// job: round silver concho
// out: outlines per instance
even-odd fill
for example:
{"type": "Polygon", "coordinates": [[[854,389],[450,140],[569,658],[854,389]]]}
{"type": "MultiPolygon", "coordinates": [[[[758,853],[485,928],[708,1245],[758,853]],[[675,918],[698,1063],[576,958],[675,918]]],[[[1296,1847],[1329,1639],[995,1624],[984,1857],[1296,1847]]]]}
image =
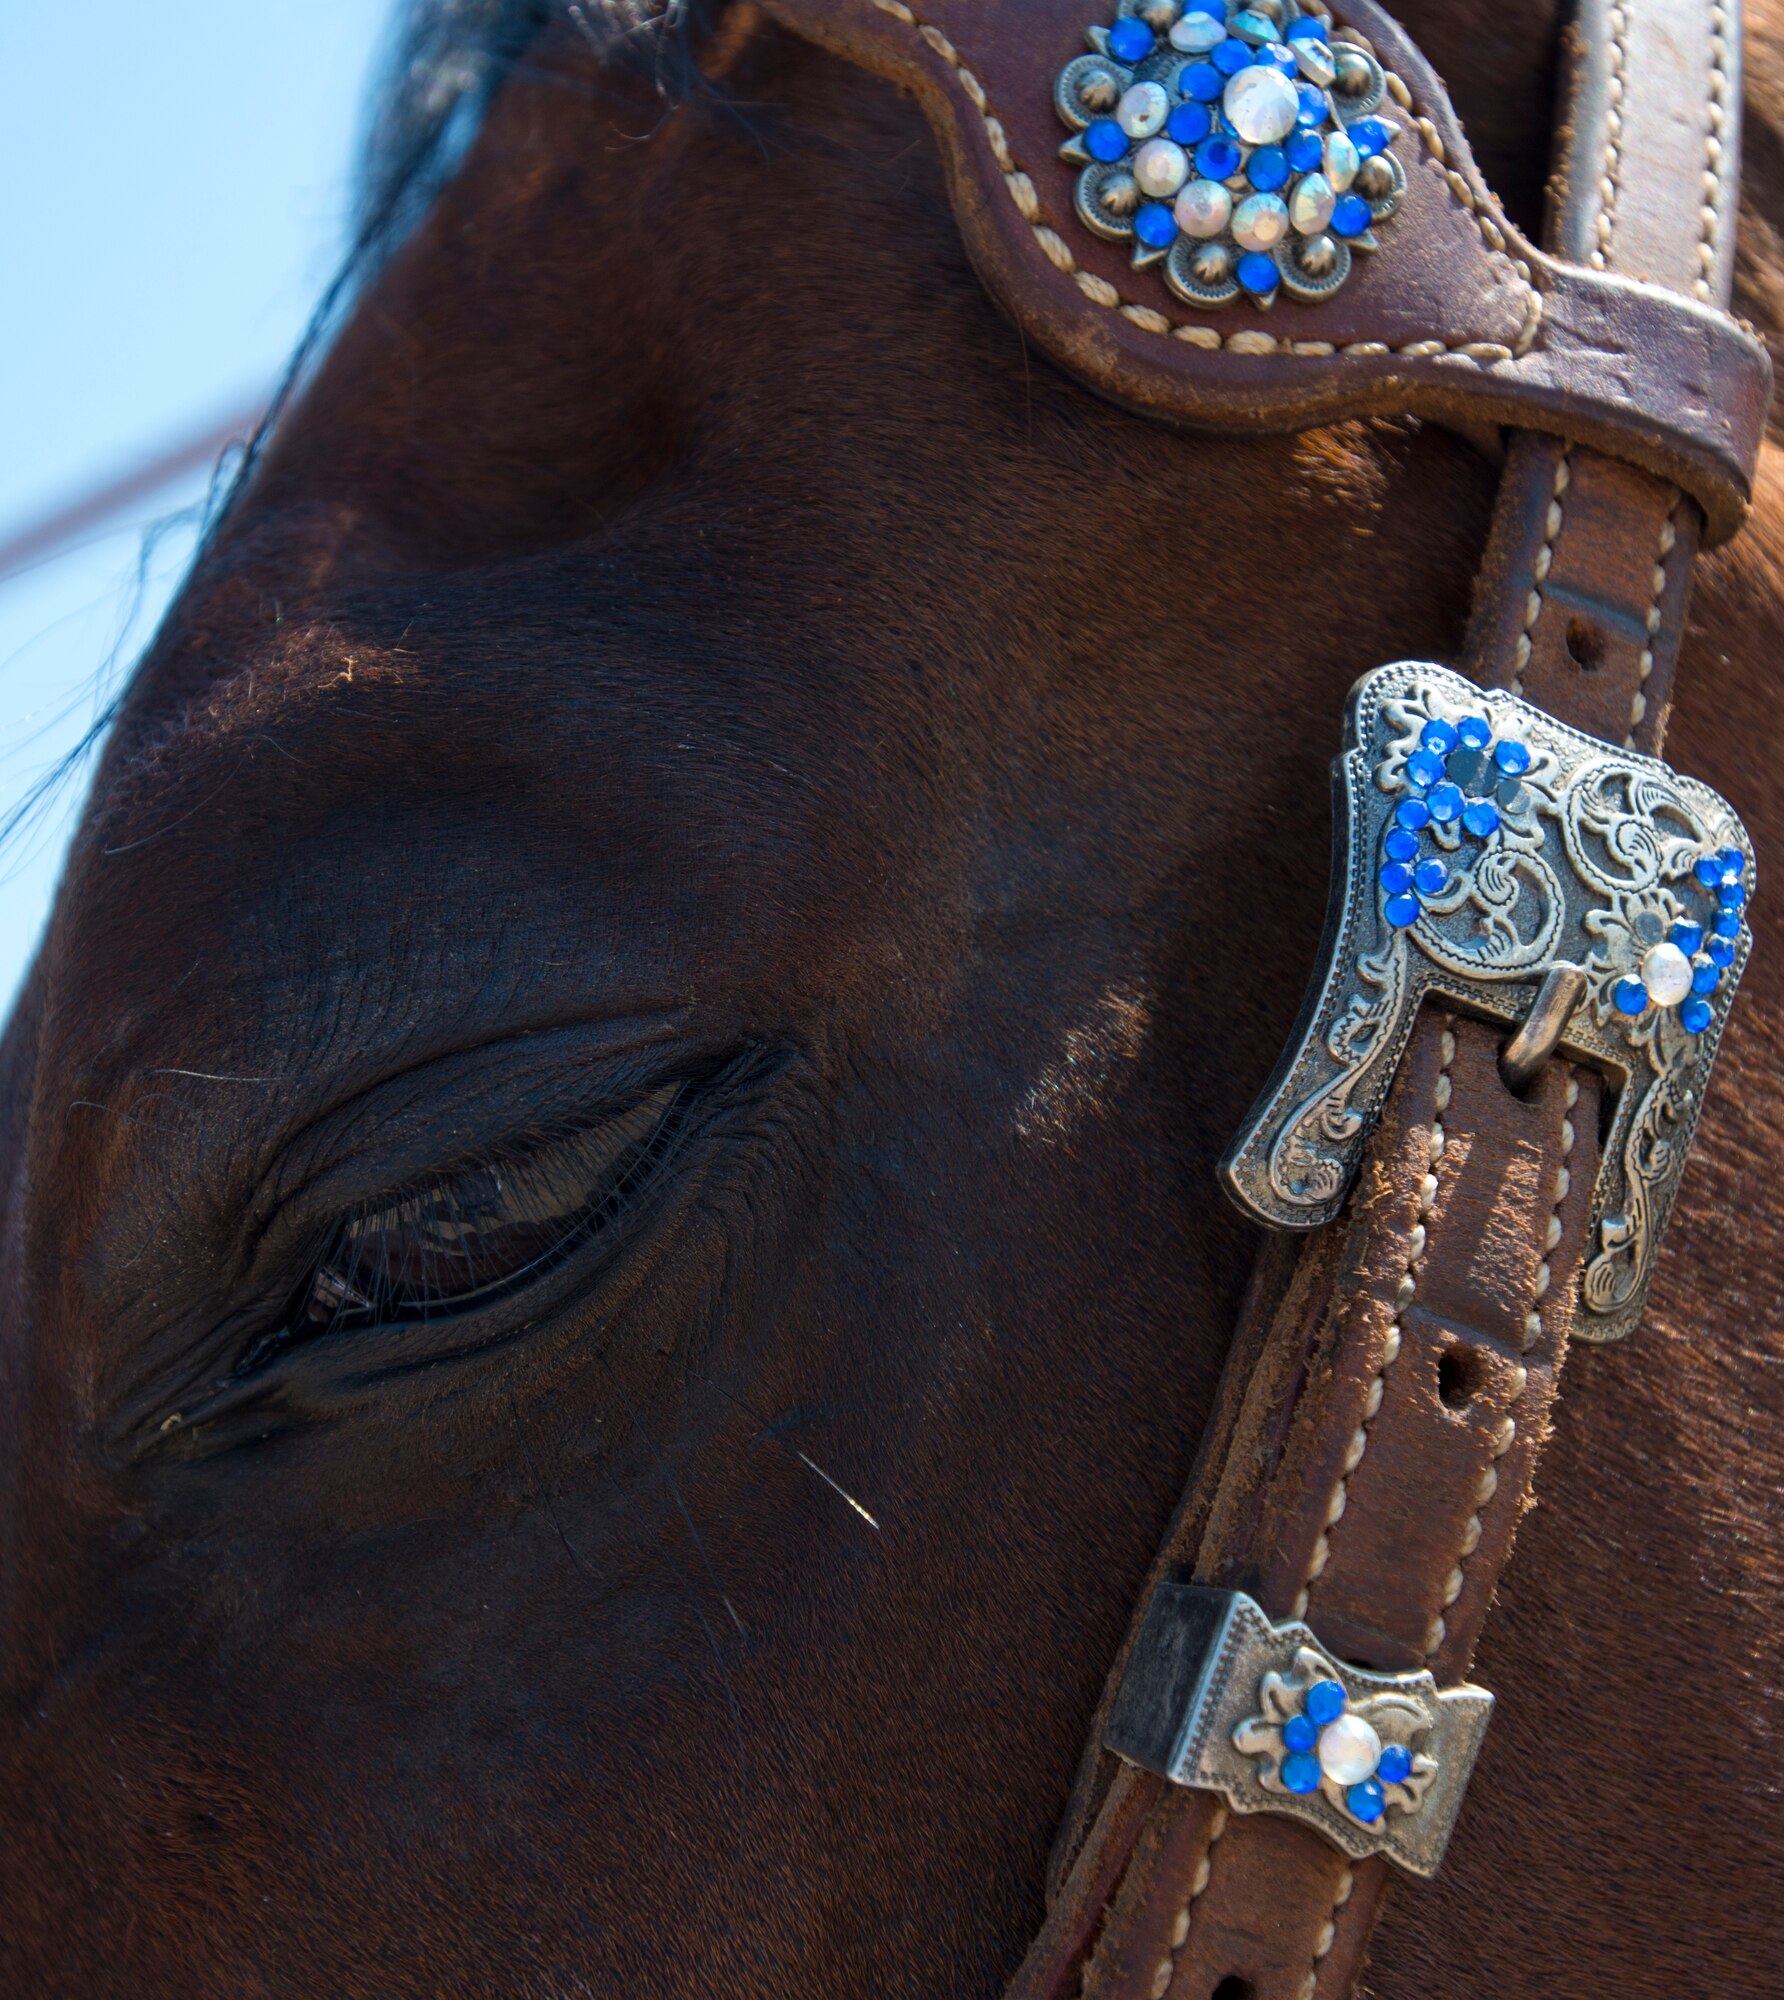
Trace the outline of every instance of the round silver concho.
{"type": "Polygon", "coordinates": [[[1103,240],[1128,244],[1135,268],[1158,266],[1165,287],[1186,304],[1210,310],[1242,300],[1266,309],[1280,296],[1315,305],[1337,294],[1405,197],[1406,173],[1394,150],[1402,127],[1381,113],[1386,77],[1371,51],[1337,23],[1320,0],[1117,0],[1112,21],[1088,29],[1089,50],[1066,63],[1054,82],[1055,111],[1071,133],[1061,155],[1078,169],[1073,206],[1080,224],[1103,240]]]}

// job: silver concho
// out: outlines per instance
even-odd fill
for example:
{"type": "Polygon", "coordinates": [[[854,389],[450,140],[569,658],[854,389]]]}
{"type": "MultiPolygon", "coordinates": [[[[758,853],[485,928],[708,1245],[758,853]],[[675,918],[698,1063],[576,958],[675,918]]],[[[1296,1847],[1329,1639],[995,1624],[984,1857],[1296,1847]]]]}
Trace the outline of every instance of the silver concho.
{"type": "Polygon", "coordinates": [[[1281,296],[1314,305],[1334,295],[1348,279],[1356,256],[1378,248],[1375,230],[1401,206],[1407,175],[1392,150],[1403,128],[1383,112],[1385,73],[1361,40],[1338,26],[1321,0],[1255,0],[1247,8],[1212,0],[1116,0],[1112,22],[1087,29],[1089,51],[1067,62],[1053,82],[1054,111],[1071,133],[1061,157],[1080,170],[1073,197],[1078,223],[1099,237],[1129,245],[1135,268],[1158,267],[1167,290],[1185,304],[1213,310],[1244,297],[1253,307],[1268,308],[1281,296]],[[1287,226],[1247,227],[1246,215],[1260,203],[1287,210],[1287,226]]]}
{"type": "Polygon", "coordinates": [[[1730,1005],[1752,942],[1746,911],[1755,884],[1752,843],[1730,807],[1713,791],[1656,760],[1574,731],[1506,691],[1486,690],[1436,665],[1408,662],[1379,668],[1357,683],[1347,709],[1346,746],[1335,766],[1335,864],[1326,950],[1289,1050],[1221,1164],[1222,1179],[1242,1208],[1276,1227],[1317,1228],[1338,1214],[1423,997],[1437,994],[1463,1011],[1508,1024],[1523,1021],[1550,967],[1576,965],[1585,977],[1559,1040],[1565,1052],[1607,1071],[1620,1087],[1602,1155],[1575,1335],[1617,1339],[1638,1321],[1730,1005]]]}
{"type": "Polygon", "coordinates": [[[1302,1819],[1355,1859],[1381,1854],[1420,1877],[1435,1874],[1447,1844],[1494,1704],[1491,1692],[1470,1683],[1440,1690],[1432,1673],[1378,1674],[1337,1659],[1304,1622],[1274,1624],[1252,1598],[1237,1592],[1165,1581],[1155,1591],[1111,1710],[1103,1741],[1111,1751],[1180,1785],[1218,1792],[1236,1812],[1276,1812],[1302,1819]]]}

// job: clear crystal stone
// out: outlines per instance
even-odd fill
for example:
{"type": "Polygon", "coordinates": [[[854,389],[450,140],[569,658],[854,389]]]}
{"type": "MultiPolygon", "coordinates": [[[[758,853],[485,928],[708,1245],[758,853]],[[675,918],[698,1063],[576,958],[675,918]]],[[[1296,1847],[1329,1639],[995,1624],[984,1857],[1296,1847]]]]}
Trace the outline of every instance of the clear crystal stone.
{"type": "Polygon", "coordinates": [[[1185,186],[1177,198],[1174,209],[1175,218],[1181,230],[1188,236],[1205,239],[1219,235],[1226,227],[1233,210],[1232,196],[1222,184],[1209,179],[1198,179],[1185,186]]]}
{"type": "Polygon", "coordinates": [[[1121,128],[1130,138],[1149,139],[1162,129],[1169,114],[1170,105],[1166,90],[1156,82],[1144,81],[1131,86],[1121,97],[1116,113],[1116,119],[1121,128]]]}
{"type": "Polygon", "coordinates": [[[1224,111],[1235,132],[1246,143],[1256,145],[1280,143],[1295,127],[1300,105],[1294,85],[1274,66],[1254,65],[1238,71],[1227,84],[1223,98],[1224,111]]]}
{"type": "Polygon", "coordinates": [[[1227,37],[1223,23],[1207,12],[1197,9],[1185,13],[1171,28],[1169,38],[1171,45],[1180,52],[1194,54],[1206,53],[1227,37]]]}
{"type": "Polygon", "coordinates": [[[1331,50],[1323,41],[1301,38],[1290,44],[1300,73],[1317,86],[1323,89],[1333,84],[1336,73],[1336,64],[1331,50]]]}
{"type": "Polygon", "coordinates": [[[1287,206],[1279,196],[1271,193],[1252,194],[1239,203],[1233,214],[1232,227],[1235,240],[1246,250],[1266,252],[1271,250],[1289,234],[1289,215],[1287,206]]]}
{"type": "Polygon", "coordinates": [[[1380,1758],[1381,1746],[1379,1735],[1370,1723],[1354,1713],[1345,1713],[1322,1729],[1318,1743],[1318,1756],[1323,1773],[1335,1783],[1348,1786],[1362,1782],[1373,1774],[1380,1758]]]}
{"type": "Polygon", "coordinates": [[[1335,191],[1322,173],[1315,172],[1307,175],[1297,183],[1289,199],[1289,217],[1295,231],[1304,236],[1313,236],[1325,230],[1331,220],[1336,201],[1335,191]]]}
{"type": "Polygon", "coordinates": [[[1344,132],[1334,131],[1326,137],[1324,148],[1324,169],[1326,177],[1335,192],[1343,193],[1351,187],[1360,165],[1360,157],[1353,141],[1344,132]]]}
{"type": "Polygon", "coordinates": [[[1160,137],[1148,141],[1139,148],[1134,160],[1133,173],[1140,188],[1148,196],[1157,199],[1170,199],[1183,186],[1189,172],[1189,159],[1184,149],[1168,138],[1160,137]]]}
{"type": "Polygon", "coordinates": [[[1660,1007],[1673,1007],[1690,995],[1692,988],[1692,968],[1689,960],[1679,946],[1668,941],[1653,945],[1644,955],[1641,962],[1641,978],[1650,999],[1660,1007]]]}

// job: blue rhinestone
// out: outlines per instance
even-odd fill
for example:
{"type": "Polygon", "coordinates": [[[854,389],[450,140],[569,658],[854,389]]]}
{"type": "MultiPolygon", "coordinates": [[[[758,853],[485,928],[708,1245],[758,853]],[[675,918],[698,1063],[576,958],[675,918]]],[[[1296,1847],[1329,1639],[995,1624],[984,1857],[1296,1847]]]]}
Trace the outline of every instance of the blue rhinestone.
{"type": "Polygon", "coordinates": [[[1686,1031],[1694,1035],[1702,1034],[1710,1027],[1713,1017],[1713,1010],[1708,1000],[1697,996],[1685,1000],[1679,1010],[1679,1018],[1686,1031]]]}
{"type": "Polygon", "coordinates": [[[1263,252],[1246,252],[1239,259],[1234,271],[1239,283],[1247,292],[1260,297],[1273,293],[1280,281],[1280,275],[1273,258],[1263,252]]]}
{"type": "Polygon", "coordinates": [[[1444,862],[1436,858],[1428,858],[1418,865],[1414,878],[1416,889],[1421,896],[1430,897],[1441,893],[1447,885],[1448,875],[1444,862]]]}
{"type": "Polygon", "coordinates": [[[1309,83],[1296,85],[1300,108],[1297,117],[1297,124],[1309,128],[1319,126],[1328,117],[1328,106],[1324,93],[1309,83]]]}
{"type": "Polygon", "coordinates": [[[1168,248],[1177,237],[1178,229],[1172,209],[1166,204],[1154,202],[1143,204],[1136,212],[1133,225],[1136,237],[1147,247],[1157,249],[1168,248]]]}
{"type": "Polygon", "coordinates": [[[1310,17],[1304,17],[1291,25],[1286,31],[1286,39],[1291,42],[1304,39],[1325,40],[1329,32],[1325,25],[1310,17]]]}
{"type": "Polygon", "coordinates": [[[1315,1682],[1307,1690],[1303,1700],[1303,1706],[1306,1713],[1318,1727],[1323,1728],[1343,1713],[1346,1706],[1346,1697],[1342,1684],[1328,1679],[1315,1682]]]}
{"type": "Polygon", "coordinates": [[[1221,71],[1209,62],[1201,62],[1188,66],[1179,76],[1179,86],[1188,97],[1206,103],[1211,103],[1220,98],[1225,86],[1225,79],[1221,71]]]}
{"type": "Polygon", "coordinates": [[[1083,137],[1085,148],[1096,161],[1112,164],[1126,156],[1129,144],[1128,136],[1114,120],[1096,120],[1086,128],[1083,137]]]}
{"type": "Polygon", "coordinates": [[[1178,104],[1171,112],[1166,125],[1167,135],[1178,144],[1187,147],[1192,147],[1208,136],[1212,128],[1212,117],[1205,105],[1189,100],[1178,104]]]}
{"type": "Polygon", "coordinates": [[[1218,70],[1230,77],[1241,69],[1252,65],[1255,59],[1251,50],[1245,43],[1236,39],[1230,39],[1219,44],[1211,51],[1209,59],[1218,70]]]}
{"type": "Polygon", "coordinates": [[[1293,1752],[1308,1752],[1315,1748],[1318,1736],[1318,1728],[1306,1715],[1296,1715],[1283,1724],[1283,1737],[1286,1747],[1293,1752]]]}
{"type": "Polygon", "coordinates": [[[1398,862],[1410,862],[1418,855],[1419,845],[1416,835],[1401,827],[1395,826],[1388,831],[1384,844],[1386,854],[1390,860],[1398,862]]]}
{"type": "Polygon", "coordinates": [[[1732,937],[1715,936],[1711,939],[1706,947],[1707,954],[1715,965],[1725,969],[1731,965],[1736,955],[1736,944],[1732,937]]]}
{"type": "Polygon", "coordinates": [[[1459,736],[1457,729],[1445,720],[1434,719],[1427,722],[1421,732],[1421,744],[1427,749],[1445,757],[1458,746],[1459,736]]]}
{"type": "Polygon", "coordinates": [[[1263,192],[1272,192],[1284,185],[1289,175],[1288,161],[1283,149],[1275,146],[1259,146],[1252,153],[1246,167],[1247,176],[1253,188],[1263,192]]]}
{"type": "Polygon", "coordinates": [[[1395,817],[1400,827],[1416,832],[1429,825],[1432,817],[1429,807],[1423,799],[1409,798],[1400,802],[1396,809],[1395,817]]]}
{"type": "Polygon", "coordinates": [[[1724,871],[1723,879],[1740,878],[1744,871],[1745,856],[1738,850],[1731,847],[1722,849],[1717,857],[1722,864],[1724,871]]]}
{"type": "Polygon", "coordinates": [[[1410,1776],[1412,1768],[1412,1758],[1410,1753],[1403,1745],[1391,1744],[1383,1748],[1377,1766],[1377,1776],[1386,1783],[1400,1783],[1410,1776]]]}
{"type": "Polygon", "coordinates": [[[1362,196],[1353,192],[1348,192],[1338,197],[1331,219],[1331,227],[1339,236],[1350,237],[1361,234],[1370,227],[1372,217],[1368,203],[1362,196]]]}
{"type": "Polygon", "coordinates": [[[1690,919],[1680,919],[1674,923],[1670,936],[1672,942],[1689,957],[1697,953],[1702,948],[1704,933],[1702,925],[1690,919]]]}
{"type": "Polygon", "coordinates": [[[1713,927],[1715,935],[1723,939],[1733,940],[1739,938],[1742,921],[1740,912],[1733,910],[1722,910],[1717,916],[1713,927]]]}
{"type": "Polygon", "coordinates": [[[1442,824],[1452,823],[1460,816],[1464,808],[1464,797],[1459,787],[1446,781],[1433,788],[1427,800],[1433,819],[1442,824]]]}
{"type": "Polygon", "coordinates": [[[1645,987],[1639,978],[1627,977],[1618,982],[1613,989],[1612,996],[1616,1008],[1625,1015],[1636,1016],[1645,1011],[1649,1003],[1645,987]]]}
{"type": "Polygon", "coordinates": [[[1263,62],[1275,67],[1292,78],[1298,73],[1298,65],[1292,52],[1281,42],[1266,44],[1257,53],[1263,62]]]}
{"type": "Polygon", "coordinates": [[[1345,1794],[1346,1805],[1352,1816],[1365,1823],[1372,1823],[1381,1818],[1385,1802],[1381,1784],[1372,1778],[1349,1787],[1345,1794]]]}
{"type": "Polygon", "coordinates": [[[1746,902],[1746,891],[1738,881],[1723,880],[1716,893],[1719,906],[1725,910],[1739,910],[1746,902]]]}
{"type": "Polygon", "coordinates": [[[1419,914],[1419,905],[1414,895],[1402,894],[1389,897],[1385,906],[1385,913],[1389,923],[1398,928],[1409,928],[1417,922],[1419,914]]]}
{"type": "Polygon", "coordinates": [[[1515,777],[1521,776],[1529,770],[1532,761],[1530,750],[1521,742],[1509,738],[1501,741],[1496,745],[1493,753],[1495,762],[1500,770],[1507,775],[1515,777]]]}
{"type": "Polygon", "coordinates": [[[1427,788],[1440,782],[1444,776],[1444,761],[1441,755],[1431,749],[1422,749],[1413,752],[1408,758],[1406,768],[1408,779],[1422,788],[1427,788]]]}
{"type": "Polygon", "coordinates": [[[1720,886],[1724,870],[1719,856],[1706,855],[1699,858],[1695,864],[1693,872],[1697,880],[1705,887],[1714,889],[1720,886]]]}
{"type": "Polygon", "coordinates": [[[1305,129],[1296,129],[1285,142],[1284,148],[1289,166],[1297,174],[1319,170],[1323,163],[1323,141],[1319,134],[1305,129]]]}
{"type": "Polygon", "coordinates": [[[1289,1792],[1299,1794],[1310,1794],[1318,1789],[1322,1774],[1317,1758],[1307,1752],[1295,1752],[1284,1758],[1281,1769],[1282,1782],[1289,1792]]]}
{"type": "Polygon", "coordinates": [[[1498,807],[1491,799],[1471,799],[1466,805],[1462,814],[1462,822],[1466,831],[1475,838],[1485,839],[1498,829],[1501,819],[1498,807]]]}
{"type": "Polygon", "coordinates": [[[1238,170],[1241,158],[1240,148],[1236,142],[1228,138],[1216,136],[1202,141],[1195,150],[1195,163],[1200,177],[1224,182],[1238,170]]]}
{"type": "Polygon", "coordinates": [[[1156,45],[1156,38],[1152,30],[1140,19],[1128,17],[1116,21],[1109,31],[1108,44],[1110,53],[1123,63],[1130,64],[1141,62],[1152,53],[1156,45]]]}
{"type": "Polygon", "coordinates": [[[1493,738],[1490,727],[1484,718],[1471,716],[1464,718],[1458,726],[1458,733],[1461,743],[1469,749],[1485,750],[1493,738]]]}
{"type": "Polygon", "coordinates": [[[1719,984],[1722,970],[1706,956],[1700,955],[1693,962],[1693,991],[1700,995],[1707,995],[1713,992],[1719,984]]]}
{"type": "Polygon", "coordinates": [[[1413,889],[1415,877],[1413,868],[1405,862],[1389,861],[1380,868],[1378,879],[1382,888],[1395,897],[1413,889]]]}
{"type": "Polygon", "coordinates": [[[1393,135],[1389,125],[1383,120],[1371,116],[1356,120],[1346,128],[1348,135],[1361,157],[1366,159],[1382,152],[1389,144],[1393,135]]]}

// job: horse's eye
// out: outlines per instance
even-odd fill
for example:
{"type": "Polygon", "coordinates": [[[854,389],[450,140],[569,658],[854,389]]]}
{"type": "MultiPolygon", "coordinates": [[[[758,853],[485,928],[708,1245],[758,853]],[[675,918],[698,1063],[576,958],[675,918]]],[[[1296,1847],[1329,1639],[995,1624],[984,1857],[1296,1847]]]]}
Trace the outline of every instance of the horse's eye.
{"type": "Polygon", "coordinates": [[[373,1204],[345,1218],[307,1279],[283,1331],[249,1358],[257,1363],[272,1346],[326,1332],[356,1330],[433,1318],[471,1309],[541,1274],[614,1220],[667,1156],[681,1122],[676,1113],[686,1085],[668,1082],[597,1125],[557,1137],[373,1204]]]}

